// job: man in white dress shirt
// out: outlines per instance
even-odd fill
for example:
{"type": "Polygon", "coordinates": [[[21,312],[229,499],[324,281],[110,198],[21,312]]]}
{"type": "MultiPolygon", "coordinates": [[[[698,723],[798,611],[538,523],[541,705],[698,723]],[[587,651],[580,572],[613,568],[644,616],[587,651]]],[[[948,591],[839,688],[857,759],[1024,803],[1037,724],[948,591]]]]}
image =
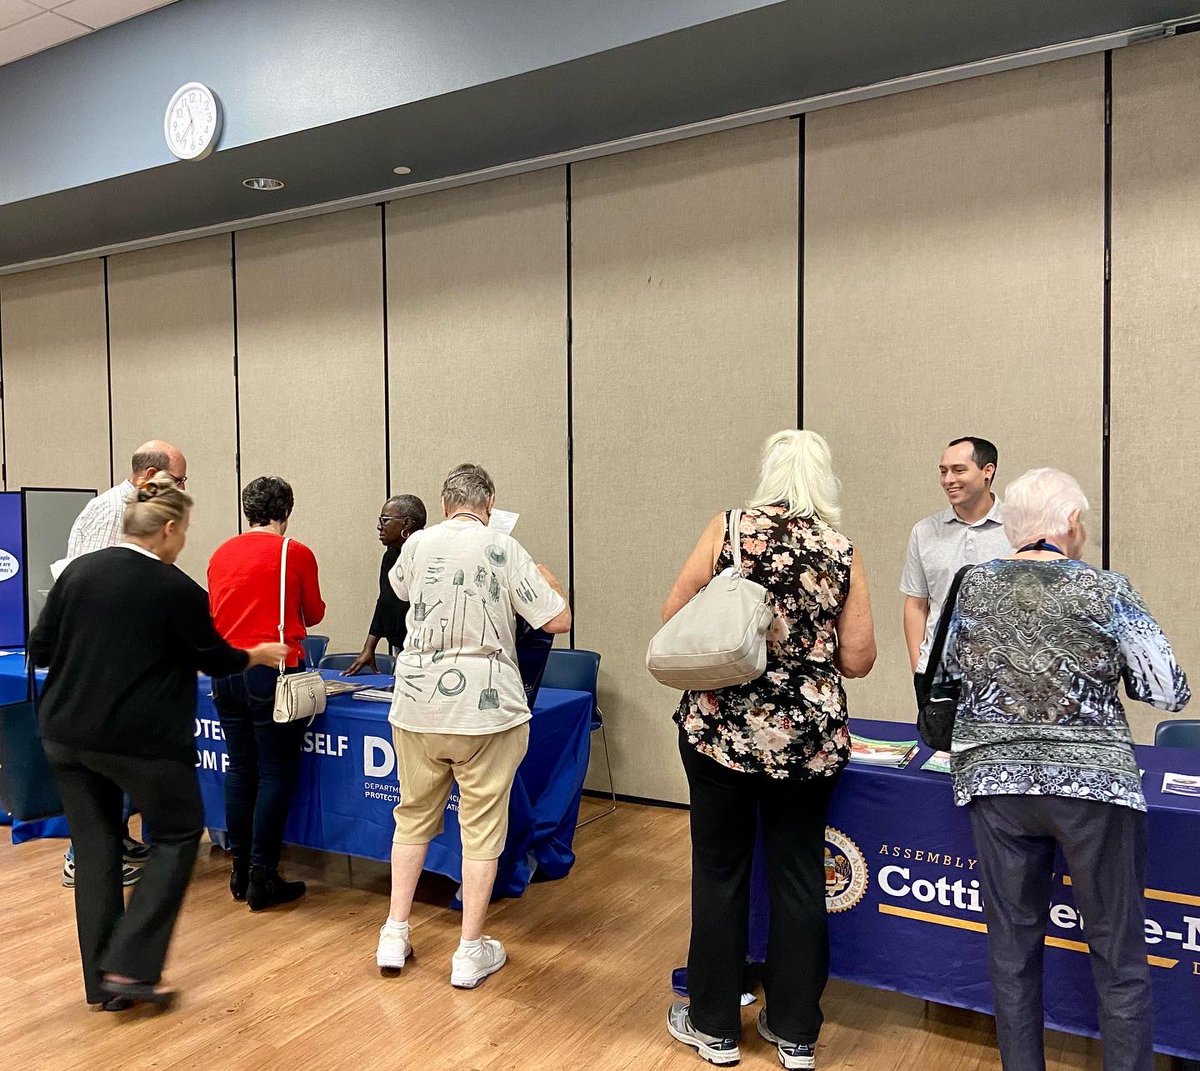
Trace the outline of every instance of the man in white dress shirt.
{"type": "MultiPolygon", "coordinates": [[[[187,460],[178,448],[162,440],[151,440],[138,447],[132,455],[130,476],[114,487],[89,501],[73,523],[68,539],[66,561],[88,553],[120,544],[124,539],[124,514],[126,503],[138,483],[152,477],[161,471],[167,471],[181,490],[185,488],[187,479],[187,460]]],[[[127,886],[135,884],[141,876],[140,866],[148,858],[149,848],[132,837],[126,827],[123,873],[123,883],[127,886]]],[[[73,845],[69,845],[64,860],[62,875],[62,885],[72,889],[75,884],[75,866],[73,845]]]]}
{"type": "Polygon", "coordinates": [[[130,476],[117,485],[88,502],[74,522],[68,539],[67,560],[94,551],[117,545],[123,541],[123,521],[126,502],[139,482],[152,477],[160,471],[167,471],[181,490],[185,488],[187,479],[187,458],[174,446],[161,440],[152,440],[139,446],[132,456],[130,476]]]}

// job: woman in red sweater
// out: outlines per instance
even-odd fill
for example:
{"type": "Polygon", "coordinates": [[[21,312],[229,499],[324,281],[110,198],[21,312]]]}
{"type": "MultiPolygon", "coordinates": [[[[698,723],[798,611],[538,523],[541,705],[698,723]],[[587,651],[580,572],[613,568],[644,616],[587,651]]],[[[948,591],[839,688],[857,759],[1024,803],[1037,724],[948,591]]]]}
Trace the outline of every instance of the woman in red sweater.
{"type": "MultiPolygon", "coordinates": [[[[233,861],[230,888],[234,900],[246,900],[253,912],[292,901],[305,894],[305,883],[283,881],[278,871],[284,829],[300,761],[304,722],[277,724],[272,719],[277,668],[257,666],[242,673],[213,680],[213,695],[230,757],[225,786],[227,826],[233,861]]],[[[250,530],[223,543],[209,560],[208,579],[210,606],[216,628],[229,644],[247,646],[279,639],[280,578],[284,537],[295,500],[290,485],[279,477],[260,477],[250,482],[242,492],[242,505],[250,530]]],[[[316,559],[308,547],[291,538],[287,542],[284,636],[288,649],[285,673],[305,669],[302,641],[308,626],[318,624],[324,616],[316,559]]]]}

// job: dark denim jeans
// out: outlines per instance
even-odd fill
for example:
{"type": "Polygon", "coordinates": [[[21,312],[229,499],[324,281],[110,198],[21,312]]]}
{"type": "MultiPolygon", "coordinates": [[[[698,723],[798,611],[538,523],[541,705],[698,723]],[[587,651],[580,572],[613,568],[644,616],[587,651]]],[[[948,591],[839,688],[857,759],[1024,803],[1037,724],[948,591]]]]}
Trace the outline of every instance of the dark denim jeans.
{"type": "MultiPolygon", "coordinates": [[[[239,864],[277,869],[286,822],[300,762],[302,742],[306,721],[278,724],[272,720],[277,670],[259,666],[233,676],[213,680],[213,696],[230,758],[225,784],[225,805],[230,848],[239,864]]],[[[303,664],[287,672],[300,672],[303,664]]]]}

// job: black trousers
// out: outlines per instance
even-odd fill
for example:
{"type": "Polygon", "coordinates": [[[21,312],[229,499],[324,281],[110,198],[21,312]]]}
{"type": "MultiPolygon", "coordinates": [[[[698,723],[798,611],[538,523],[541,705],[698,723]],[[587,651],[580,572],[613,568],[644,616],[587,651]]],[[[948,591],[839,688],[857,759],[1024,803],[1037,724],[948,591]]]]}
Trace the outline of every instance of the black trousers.
{"type": "Polygon", "coordinates": [[[203,828],[203,806],[193,765],[173,760],[109,754],[72,748],[46,741],[44,748],[72,831],[76,863],[75,907],[87,1002],[100,1003],[106,998],[99,986],[105,971],[153,984],[159,981],[173,929],[187,889],[203,828]],[[122,883],[124,821],[123,798],[128,793],[155,832],[148,860],[126,908],[122,883]]]}
{"type": "MultiPolygon", "coordinates": [[[[272,721],[277,671],[270,667],[254,667],[240,674],[213,681],[213,694],[229,756],[229,766],[225,780],[225,799],[229,846],[239,866],[257,866],[276,871],[280,861],[284,832],[301,761],[303,737],[308,725],[303,721],[279,724],[272,721]]],[[[287,672],[301,672],[302,665],[287,672]]]]}
{"type": "Polygon", "coordinates": [[[1151,989],[1144,931],[1144,882],[1147,815],[1124,806],[1052,796],[992,796],[973,799],[969,809],[985,900],[990,972],[993,986],[998,1040],[1004,1071],[1044,1071],[1043,956],[1051,899],[1055,844],[1061,846],[1071,877],[1075,901],[1082,917],[1097,994],[1105,1071],[1153,1071],[1151,989]]]}
{"type": "Polygon", "coordinates": [[[699,1030],[718,1037],[738,1037],[748,935],[751,867],[757,828],[761,825],[766,850],[770,903],[770,927],[764,983],[768,1024],[774,1033],[792,1043],[815,1044],[823,1019],[819,1003],[829,976],[829,941],[825,899],[824,856],[826,818],[837,777],[810,779],[778,779],[733,771],[696,751],[681,732],[679,747],[690,790],[692,858],[692,924],[688,963],[688,988],[692,1023],[699,1030]]]}

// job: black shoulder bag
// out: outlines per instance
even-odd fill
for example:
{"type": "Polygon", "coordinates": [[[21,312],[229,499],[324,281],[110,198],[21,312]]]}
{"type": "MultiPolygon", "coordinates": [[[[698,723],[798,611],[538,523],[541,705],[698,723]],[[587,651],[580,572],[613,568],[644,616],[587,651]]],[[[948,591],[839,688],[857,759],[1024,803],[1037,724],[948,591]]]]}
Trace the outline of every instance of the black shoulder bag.
{"type": "Polygon", "coordinates": [[[927,667],[921,681],[922,701],[918,712],[917,727],[922,740],[930,747],[939,751],[950,751],[955,717],[960,695],[960,682],[944,680],[935,684],[941,664],[951,619],[956,606],[958,594],[964,576],[973,566],[962,566],[954,576],[940,614],[930,651],[927,667]]]}

